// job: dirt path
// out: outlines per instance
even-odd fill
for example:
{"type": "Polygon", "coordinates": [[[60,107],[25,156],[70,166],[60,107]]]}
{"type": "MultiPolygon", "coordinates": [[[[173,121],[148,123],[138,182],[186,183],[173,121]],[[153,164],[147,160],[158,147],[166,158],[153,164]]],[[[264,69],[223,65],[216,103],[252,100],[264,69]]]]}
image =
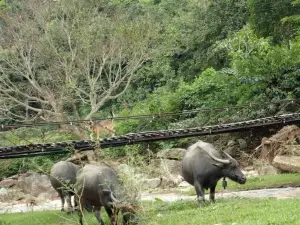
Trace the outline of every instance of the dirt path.
{"type": "MultiPolygon", "coordinates": [[[[287,188],[281,188],[265,189],[245,191],[236,192],[232,192],[224,191],[216,194],[216,199],[229,198],[235,197],[250,198],[276,198],[280,199],[287,198],[300,198],[300,187],[289,187],[287,188]]],[[[4,203],[0,203],[0,213],[26,212],[31,211],[56,210],[60,210],[61,204],[59,199],[51,201],[46,201],[35,206],[31,207],[24,204],[4,203]]],[[[196,196],[187,196],[182,194],[174,193],[154,194],[156,193],[143,192],[140,200],[152,200],[159,199],[165,201],[171,202],[181,200],[196,200],[196,196]]],[[[206,195],[206,199],[208,199],[208,195],[206,195]]]]}

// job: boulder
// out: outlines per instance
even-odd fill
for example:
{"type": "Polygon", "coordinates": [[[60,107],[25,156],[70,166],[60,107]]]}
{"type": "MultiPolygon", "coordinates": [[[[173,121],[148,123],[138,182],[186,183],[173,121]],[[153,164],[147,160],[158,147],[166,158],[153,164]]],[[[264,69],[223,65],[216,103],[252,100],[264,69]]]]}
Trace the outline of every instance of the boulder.
{"type": "Polygon", "coordinates": [[[9,188],[15,186],[17,184],[17,180],[16,179],[6,178],[8,179],[3,179],[0,183],[0,188],[9,188]]]}
{"type": "Polygon", "coordinates": [[[181,161],[168,159],[155,159],[157,160],[153,160],[151,163],[155,168],[159,169],[159,170],[163,175],[170,176],[175,176],[175,177],[182,174],[181,169],[181,161]]]}
{"type": "Polygon", "coordinates": [[[181,183],[183,181],[183,177],[180,175],[176,176],[167,176],[169,177],[164,176],[162,177],[162,181],[160,185],[160,187],[165,188],[170,187],[174,187],[181,183]]]}
{"type": "Polygon", "coordinates": [[[277,155],[273,160],[272,164],[277,168],[278,168],[284,171],[295,172],[300,172],[300,156],[291,156],[277,155]]]}
{"type": "Polygon", "coordinates": [[[281,173],[281,170],[271,165],[264,165],[266,166],[259,167],[258,170],[258,174],[261,175],[273,175],[281,173]]]}
{"type": "Polygon", "coordinates": [[[25,194],[30,194],[36,197],[40,194],[43,193],[47,192],[48,193],[52,195],[50,196],[57,196],[57,192],[52,188],[48,175],[40,174],[39,174],[35,172],[29,172],[19,176],[18,183],[17,181],[16,187],[21,189],[25,194]]]}
{"type": "Polygon", "coordinates": [[[151,179],[145,179],[144,182],[144,187],[147,188],[154,189],[160,186],[162,182],[162,179],[160,178],[155,178],[151,179]]]}
{"type": "Polygon", "coordinates": [[[183,157],[186,151],[185,149],[179,148],[172,148],[168,149],[162,150],[157,153],[157,157],[160,158],[176,160],[181,160],[183,157]]]}

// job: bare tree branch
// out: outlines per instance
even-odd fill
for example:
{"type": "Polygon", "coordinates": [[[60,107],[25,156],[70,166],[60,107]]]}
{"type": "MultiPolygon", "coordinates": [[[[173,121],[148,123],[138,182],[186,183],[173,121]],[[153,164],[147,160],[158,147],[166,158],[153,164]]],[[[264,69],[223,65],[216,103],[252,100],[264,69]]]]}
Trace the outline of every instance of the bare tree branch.
{"type": "Polygon", "coordinates": [[[126,10],[116,7],[114,13],[98,12],[96,2],[84,4],[77,1],[70,5],[66,0],[56,1],[21,0],[13,3],[11,7],[18,5],[16,13],[8,13],[2,17],[6,22],[6,27],[0,27],[0,96],[4,97],[4,101],[11,104],[3,104],[8,107],[0,107],[0,115],[8,114],[10,107],[21,107],[25,110],[14,111],[13,117],[28,119],[22,112],[26,110],[31,110],[32,118],[37,114],[44,113],[43,117],[59,120],[69,115],[79,117],[77,103],[89,110],[82,118],[89,119],[108,101],[120,97],[128,88],[137,71],[145,61],[151,59],[154,44],[160,29],[159,24],[154,23],[147,14],[135,15],[135,20],[126,10]]]}

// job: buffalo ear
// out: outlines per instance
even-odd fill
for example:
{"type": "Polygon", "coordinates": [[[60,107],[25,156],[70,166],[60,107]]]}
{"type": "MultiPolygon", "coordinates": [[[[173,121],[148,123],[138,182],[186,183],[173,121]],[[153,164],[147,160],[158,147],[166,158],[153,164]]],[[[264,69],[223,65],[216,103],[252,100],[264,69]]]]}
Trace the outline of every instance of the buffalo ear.
{"type": "Polygon", "coordinates": [[[213,165],[219,168],[224,168],[224,164],[222,163],[213,163],[213,165]]]}

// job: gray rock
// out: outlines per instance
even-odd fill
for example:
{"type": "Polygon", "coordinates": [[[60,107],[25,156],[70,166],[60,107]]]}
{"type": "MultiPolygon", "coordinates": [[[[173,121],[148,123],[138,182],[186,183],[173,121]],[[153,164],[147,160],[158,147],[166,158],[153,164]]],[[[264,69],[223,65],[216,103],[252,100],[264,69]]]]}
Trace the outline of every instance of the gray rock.
{"type": "Polygon", "coordinates": [[[160,178],[155,178],[151,179],[148,179],[144,180],[145,187],[147,188],[154,189],[160,186],[162,181],[162,179],[160,178]]]}
{"type": "Polygon", "coordinates": [[[265,165],[267,166],[263,166],[259,168],[258,169],[258,174],[261,175],[273,175],[281,173],[281,170],[271,165],[265,165]]]}
{"type": "Polygon", "coordinates": [[[179,175],[177,176],[167,176],[169,177],[163,176],[162,179],[160,186],[160,187],[165,188],[169,187],[173,187],[177,186],[183,181],[183,177],[179,175]]]}
{"type": "Polygon", "coordinates": [[[246,177],[255,177],[259,175],[258,172],[259,171],[254,170],[251,170],[247,171],[242,171],[246,177]]]}
{"type": "Polygon", "coordinates": [[[157,160],[153,160],[151,164],[155,167],[159,169],[162,173],[163,174],[167,175],[176,176],[181,175],[181,161],[168,159],[155,159],[157,160]]]}
{"type": "Polygon", "coordinates": [[[15,186],[17,184],[17,180],[16,179],[6,178],[8,179],[3,179],[0,183],[0,188],[9,188],[15,186]]]}
{"type": "Polygon", "coordinates": [[[48,175],[45,175],[39,174],[35,172],[31,172],[24,174],[20,175],[18,181],[16,185],[16,187],[21,189],[25,194],[30,194],[37,197],[40,194],[46,192],[50,194],[52,195],[50,196],[57,196],[57,192],[52,188],[48,175]]]}
{"type": "Polygon", "coordinates": [[[241,139],[236,140],[238,141],[240,150],[246,150],[248,146],[246,141],[245,140],[240,138],[241,139]]]}
{"type": "Polygon", "coordinates": [[[0,196],[8,195],[8,190],[5,188],[0,188],[0,196]]]}
{"type": "Polygon", "coordinates": [[[280,169],[284,171],[295,172],[300,172],[300,156],[283,156],[277,155],[273,160],[272,165],[273,163],[273,166],[280,169]]]}

